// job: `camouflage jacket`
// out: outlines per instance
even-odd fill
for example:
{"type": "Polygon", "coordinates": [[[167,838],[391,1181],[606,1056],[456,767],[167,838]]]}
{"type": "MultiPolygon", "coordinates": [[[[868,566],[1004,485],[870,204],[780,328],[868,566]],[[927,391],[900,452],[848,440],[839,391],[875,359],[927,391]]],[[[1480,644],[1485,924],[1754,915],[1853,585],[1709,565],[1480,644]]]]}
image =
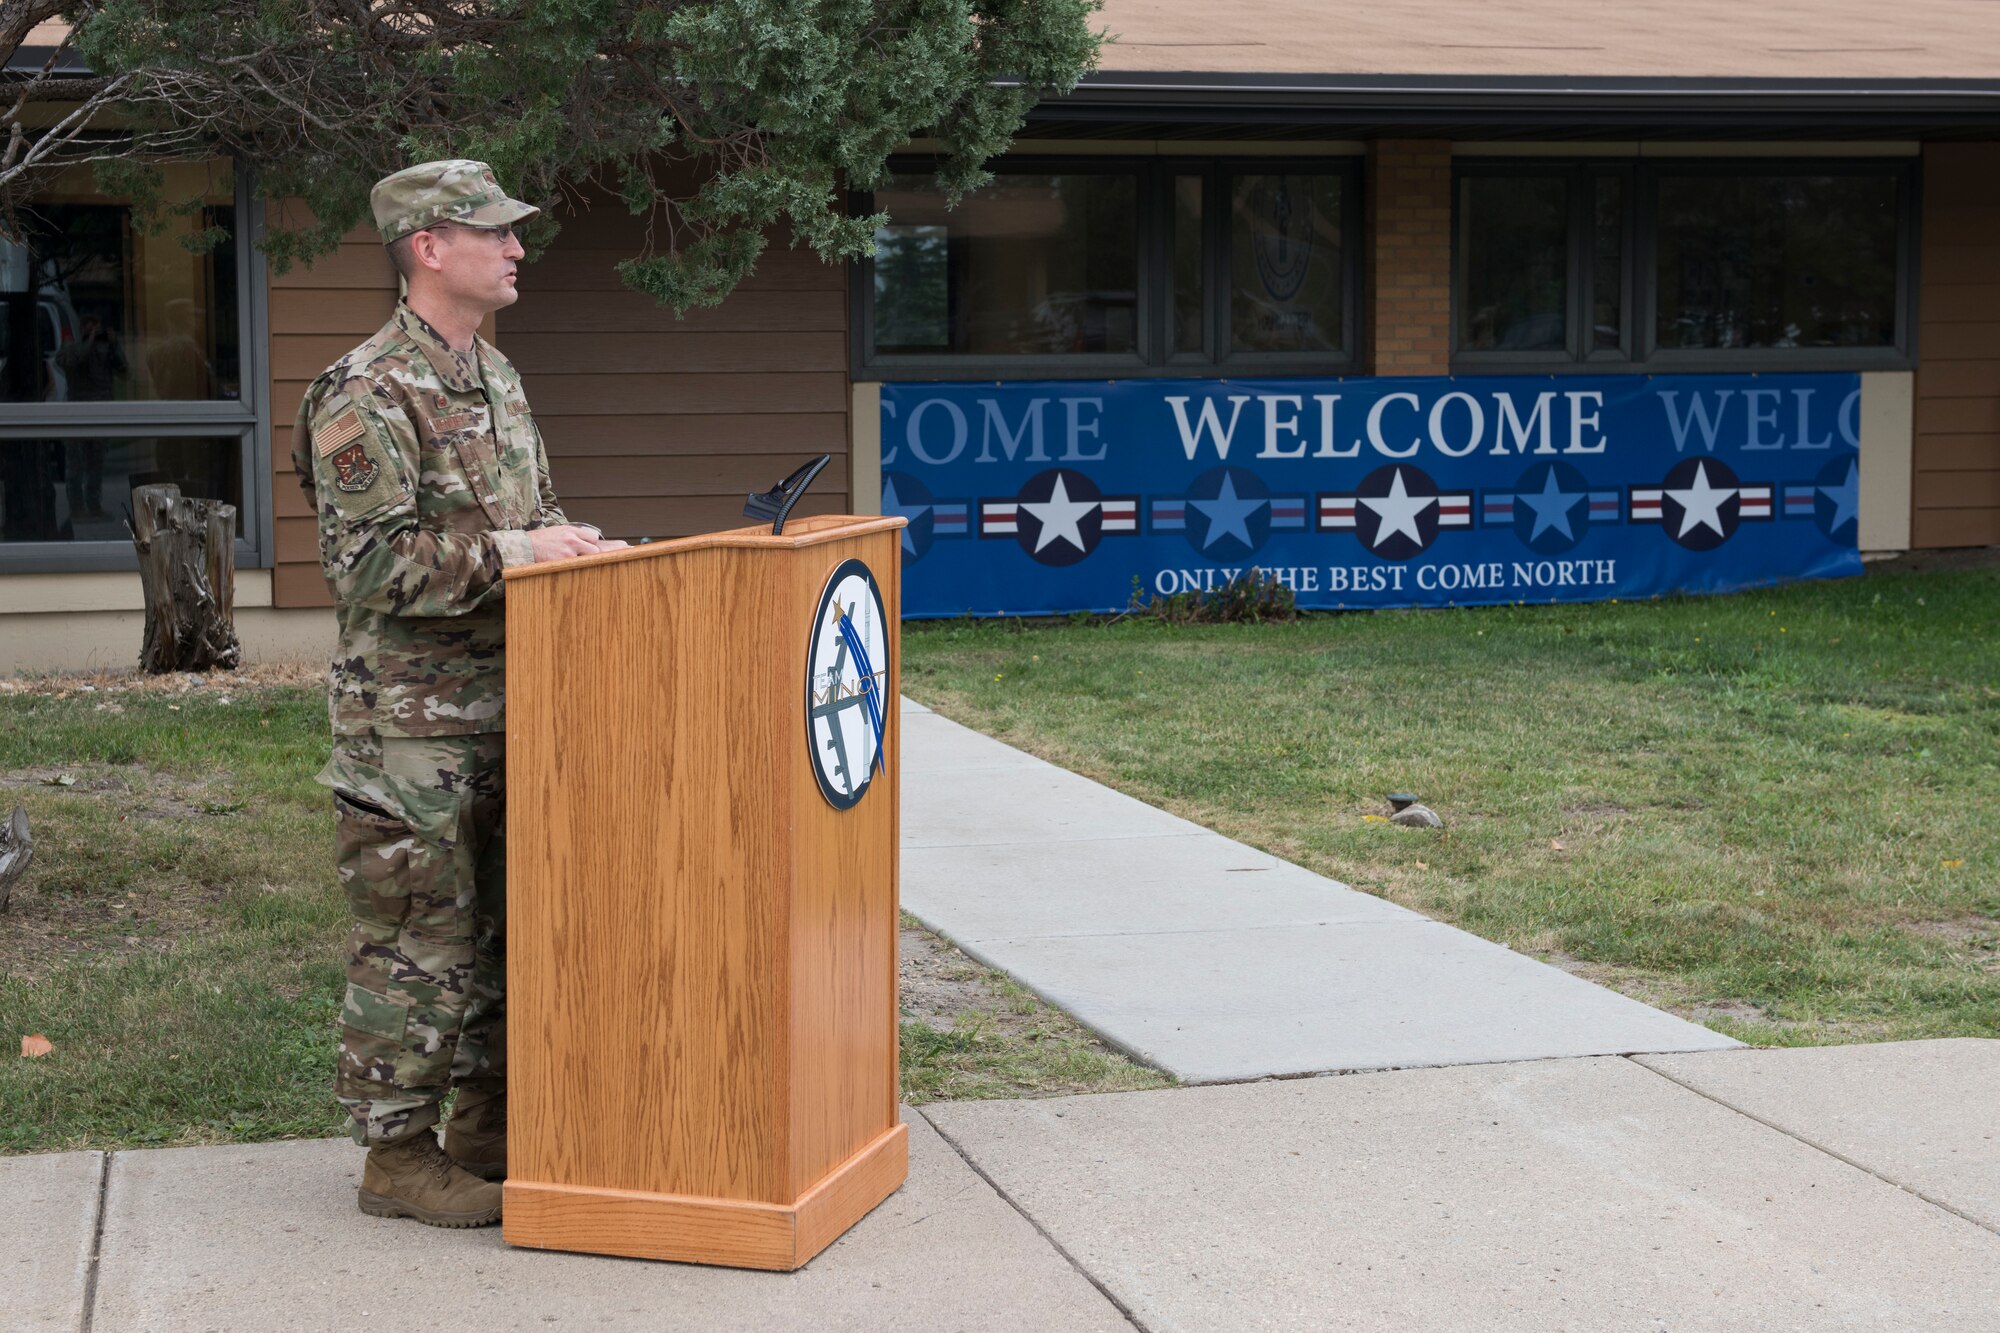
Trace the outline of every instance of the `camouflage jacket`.
{"type": "Polygon", "coordinates": [[[550,483],[545,452],[512,364],[482,339],[469,354],[454,352],[428,323],[400,302],[390,323],[323,373],[306,392],[293,433],[293,462],[318,521],[322,567],[334,590],[340,639],[328,681],[334,733],[421,736],[497,731],[504,729],[503,568],[533,561],[527,529],[567,523],[550,483]]]}

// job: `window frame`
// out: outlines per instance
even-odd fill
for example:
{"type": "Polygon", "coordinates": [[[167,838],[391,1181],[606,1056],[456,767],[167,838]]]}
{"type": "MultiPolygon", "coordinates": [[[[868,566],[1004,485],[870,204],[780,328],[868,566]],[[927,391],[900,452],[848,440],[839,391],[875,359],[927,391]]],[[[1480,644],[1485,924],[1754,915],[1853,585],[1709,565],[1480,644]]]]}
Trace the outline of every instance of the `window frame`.
{"type": "MultiPolygon", "coordinates": [[[[0,450],[19,440],[236,437],[241,481],[240,534],[234,544],[234,565],[239,568],[264,568],[273,565],[274,529],[270,451],[268,291],[262,251],[263,213],[251,172],[239,165],[234,172],[240,395],[237,400],[115,401],[88,403],[0,403],[0,450]]],[[[0,574],[137,571],[138,556],[129,538],[121,540],[0,542],[0,574]]]]}
{"type": "MultiPolygon", "coordinates": [[[[993,163],[994,175],[1104,173],[1136,176],[1137,348],[1134,354],[1026,354],[991,356],[877,353],[874,344],[875,271],[872,257],[851,265],[850,377],[855,383],[960,379],[1091,379],[1213,377],[1229,374],[1355,374],[1364,363],[1363,288],[1366,273],[1361,192],[1365,184],[1360,155],[1235,156],[1019,155],[993,163]],[[1342,331],[1346,353],[1227,351],[1229,231],[1224,191],[1232,176],[1241,174],[1336,174],[1342,177],[1343,276],[1342,331]],[[1167,354],[1173,307],[1173,190],[1176,177],[1198,175],[1203,180],[1203,350],[1167,354]]],[[[936,169],[935,157],[896,157],[889,164],[895,174],[926,174],[936,169]]],[[[874,212],[874,194],[857,191],[850,196],[850,213],[859,216],[874,212]]]]}
{"type": "MultiPolygon", "coordinates": [[[[1365,268],[1357,262],[1365,227],[1360,205],[1362,182],[1361,158],[1321,157],[1288,158],[1223,157],[1210,160],[1210,170],[1204,175],[1205,325],[1205,366],[1229,372],[1276,376],[1327,373],[1352,374],[1361,364],[1359,344],[1362,321],[1361,288],[1366,279],[1365,268]],[[1231,183],[1236,176],[1249,175],[1325,175],[1341,177],[1342,294],[1341,331],[1342,352],[1240,351],[1229,346],[1231,318],[1231,265],[1233,258],[1233,215],[1231,183]]],[[[1197,173],[1171,170],[1169,177],[1197,173]]]]}
{"type": "Polygon", "coordinates": [[[1914,369],[1917,304],[1917,220],[1920,163],[1914,158],[1854,157],[1496,157],[1454,161],[1452,177],[1450,364],[1451,373],[1720,373],[1766,371],[1889,371],[1914,369]],[[1675,349],[1658,347],[1653,321],[1657,306],[1658,184],[1665,176],[1887,175],[1897,183],[1896,342],[1891,348],[1806,348],[1675,349]],[[1568,323],[1565,352],[1494,352],[1459,348],[1462,179],[1475,176],[1560,175],[1570,181],[1568,255],[1568,323]],[[1594,268],[1594,187],[1598,177],[1621,174],[1626,198],[1621,269],[1621,352],[1601,352],[1587,346],[1594,268]]]}

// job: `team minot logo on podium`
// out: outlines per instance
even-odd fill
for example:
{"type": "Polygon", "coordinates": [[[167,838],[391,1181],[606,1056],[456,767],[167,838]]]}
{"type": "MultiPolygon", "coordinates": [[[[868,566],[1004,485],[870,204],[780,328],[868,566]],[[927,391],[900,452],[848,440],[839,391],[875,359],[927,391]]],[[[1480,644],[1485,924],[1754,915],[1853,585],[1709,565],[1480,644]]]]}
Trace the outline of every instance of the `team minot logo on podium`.
{"type": "Polygon", "coordinates": [[[836,566],[818,600],[809,643],[805,688],[807,741],[816,780],[828,802],[838,809],[850,808],[862,798],[882,764],[886,719],[894,701],[888,699],[888,636],[882,597],[870,567],[856,558],[836,566]]]}

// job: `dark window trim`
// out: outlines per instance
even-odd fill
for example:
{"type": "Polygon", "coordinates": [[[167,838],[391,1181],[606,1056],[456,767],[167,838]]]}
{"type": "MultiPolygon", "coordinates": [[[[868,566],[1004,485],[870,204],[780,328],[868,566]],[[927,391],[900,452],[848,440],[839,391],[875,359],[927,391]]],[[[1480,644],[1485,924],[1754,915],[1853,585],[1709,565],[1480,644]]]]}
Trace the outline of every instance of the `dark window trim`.
{"type": "Polygon", "coordinates": [[[245,503],[255,502],[256,511],[245,519],[244,531],[253,549],[247,554],[238,549],[238,567],[276,568],[273,432],[274,428],[271,373],[271,326],[269,304],[269,266],[264,257],[265,211],[254,168],[238,172],[239,230],[238,244],[244,255],[245,271],[240,274],[245,400],[254,413],[251,468],[245,475],[245,503]]]}
{"type": "Polygon", "coordinates": [[[1630,161],[1587,163],[1581,177],[1586,187],[1573,202],[1572,232],[1581,243],[1572,260],[1582,281],[1574,284],[1573,297],[1577,310],[1578,360],[1595,369],[1619,369],[1632,363],[1638,330],[1635,316],[1637,171],[1630,161]],[[1619,289],[1620,339],[1617,349],[1596,350],[1594,321],[1596,256],[1595,194],[1600,180],[1611,177],[1620,181],[1624,206],[1621,220],[1619,289]]]}
{"type": "MultiPolygon", "coordinates": [[[[234,179],[240,396],[237,400],[143,402],[127,401],[86,404],[0,403],[0,449],[16,439],[46,439],[57,433],[68,438],[237,437],[242,491],[241,535],[235,541],[234,562],[238,568],[268,568],[274,564],[275,530],[272,495],[268,361],[268,294],[262,250],[263,210],[250,171],[239,166],[234,179]]],[[[129,540],[0,543],[0,575],[137,570],[137,556],[129,540]]]]}
{"type": "MultiPolygon", "coordinates": [[[[113,541],[19,542],[0,544],[0,575],[120,571],[137,571],[137,555],[129,539],[113,541]]],[[[260,454],[255,423],[241,422],[230,425],[183,423],[154,423],[147,430],[122,432],[123,438],[164,438],[236,435],[246,505],[254,489],[253,474],[268,453],[260,454]]],[[[259,559],[259,534],[256,513],[241,514],[243,533],[235,540],[234,561],[236,568],[262,568],[270,562],[259,559]]],[[[0,425],[0,449],[13,439],[48,439],[48,431],[0,425]]],[[[105,438],[106,432],[90,431],[92,438],[105,438]]],[[[263,477],[261,489],[268,493],[269,477],[263,477]]],[[[71,431],[71,439],[82,433],[71,431]]]]}
{"type": "Polygon", "coordinates": [[[1452,374],[1534,373],[1561,374],[1889,371],[1914,370],[1917,309],[1917,238],[1920,162],[1914,158],[1854,157],[1728,157],[1614,158],[1483,157],[1453,162],[1450,366],[1452,374]],[[1898,181],[1896,346],[1826,350],[1821,348],[1661,349],[1656,346],[1653,319],[1657,295],[1653,277],[1657,252],[1657,183],[1666,175],[1824,175],[1831,174],[1880,174],[1898,181]],[[1593,357],[1585,346],[1592,233],[1587,192],[1572,186],[1569,256],[1571,284],[1569,350],[1559,357],[1546,352],[1461,351],[1458,346],[1461,180],[1470,175],[1549,174],[1585,183],[1613,169],[1626,171],[1627,208],[1623,281],[1624,355],[1593,357]]]}
{"type": "MultiPolygon", "coordinates": [[[[875,354],[873,347],[874,273],[872,260],[856,261],[852,271],[850,314],[850,378],[855,382],[1002,379],[1212,378],[1226,375],[1353,374],[1364,364],[1362,294],[1366,271],[1362,219],[1363,158],[1353,155],[1155,157],[1136,156],[1011,155],[993,166],[996,174],[1128,173],[1137,176],[1138,350],[1133,354],[971,356],[875,354]],[[1228,236],[1222,187],[1231,173],[1293,172],[1343,175],[1343,338],[1347,354],[1226,352],[1228,236]],[[1176,176],[1203,176],[1204,347],[1202,353],[1166,355],[1167,333],[1172,314],[1172,189],[1176,176]]],[[[892,158],[891,171],[917,173],[932,171],[936,158],[892,158]]],[[[873,194],[860,191],[850,198],[851,213],[873,213],[873,194]]]]}

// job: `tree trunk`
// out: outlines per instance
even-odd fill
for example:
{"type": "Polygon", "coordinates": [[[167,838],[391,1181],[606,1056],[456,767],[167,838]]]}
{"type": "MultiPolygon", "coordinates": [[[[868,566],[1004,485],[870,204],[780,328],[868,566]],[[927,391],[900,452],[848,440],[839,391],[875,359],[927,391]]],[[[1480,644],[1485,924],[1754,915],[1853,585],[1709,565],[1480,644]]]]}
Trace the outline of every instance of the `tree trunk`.
{"type": "Polygon", "coordinates": [[[240,644],[233,626],[233,548],[236,507],[219,501],[183,498],[176,485],[160,484],[137,487],[133,492],[132,529],[138,555],[145,602],[145,628],[140,667],[150,673],[233,669],[240,664],[240,644]]]}

